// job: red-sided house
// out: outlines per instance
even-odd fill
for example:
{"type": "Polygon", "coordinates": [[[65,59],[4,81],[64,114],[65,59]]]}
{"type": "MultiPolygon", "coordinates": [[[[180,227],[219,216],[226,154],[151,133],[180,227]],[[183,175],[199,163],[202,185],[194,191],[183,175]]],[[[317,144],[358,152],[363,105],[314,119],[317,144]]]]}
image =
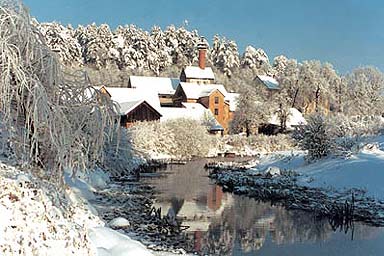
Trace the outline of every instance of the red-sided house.
{"type": "Polygon", "coordinates": [[[224,130],[224,134],[228,132],[229,122],[231,120],[230,109],[230,104],[228,100],[226,100],[227,92],[223,85],[217,84],[207,84],[185,83],[181,82],[179,86],[176,90],[174,97],[174,102],[176,106],[181,106],[183,102],[192,103],[199,103],[211,111],[217,122],[221,125],[224,130]]]}

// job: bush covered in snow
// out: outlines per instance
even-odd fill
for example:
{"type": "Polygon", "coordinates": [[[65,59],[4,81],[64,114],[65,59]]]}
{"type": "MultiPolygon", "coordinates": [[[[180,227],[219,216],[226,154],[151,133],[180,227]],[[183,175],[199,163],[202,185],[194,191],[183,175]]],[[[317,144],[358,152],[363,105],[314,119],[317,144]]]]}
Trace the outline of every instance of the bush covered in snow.
{"type": "Polygon", "coordinates": [[[330,155],[334,146],[334,138],[331,131],[331,127],[329,122],[324,116],[320,115],[312,115],[307,120],[308,124],[306,126],[300,127],[294,132],[293,137],[297,143],[300,148],[308,151],[308,158],[311,160],[319,159],[330,155]]]}
{"type": "Polygon", "coordinates": [[[289,150],[292,149],[294,143],[290,136],[285,134],[281,134],[270,136],[262,134],[257,135],[253,135],[248,137],[240,135],[234,135],[224,136],[221,141],[228,145],[232,146],[234,150],[238,151],[242,151],[243,149],[248,148],[253,151],[261,151],[268,152],[289,150]]]}
{"type": "Polygon", "coordinates": [[[338,137],[345,136],[352,136],[356,137],[374,135],[378,135],[383,133],[384,119],[380,116],[351,116],[349,117],[345,115],[339,114],[338,115],[330,116],[330,121],[334,127],[334,131],[338,137]]]}
{"type": "Polygon", "coordinates": [[[348,155],[356,152],[362,147],[364,142],[363,138],[372,135],[378,135],[382,133],[384,123],[382,117],[366,116],[358,116],[350,117],[341,114],[327,117],[320,115],[315,115],[308,117],[308,126],[301,127],[294,132],[293,137],[301,149],[308,150],[308,158],[314,160],[330,155],[348,155]]]}
{"type": "Polygon", "coordinates": [[[198,122],[190,119],[177,119],[160,123],[158,122],[143,122],[136,125],[129,129],[130,138],[133,146],[136,151],[152,155],[173,157],[187,159],[196,156],[207,156],[210,149],[215,147],[216,138],[209,135],[206,128],[198,122]]]}

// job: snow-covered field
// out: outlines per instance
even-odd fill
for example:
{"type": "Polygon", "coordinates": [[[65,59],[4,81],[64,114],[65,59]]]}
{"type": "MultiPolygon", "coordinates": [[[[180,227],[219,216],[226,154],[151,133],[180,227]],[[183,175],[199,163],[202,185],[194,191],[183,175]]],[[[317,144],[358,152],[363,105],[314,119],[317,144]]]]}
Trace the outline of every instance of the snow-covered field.
{"type": "Polygon", "coordinates": [[[370,139],[368,144],[361,150],[357,153],[347,157],[331,157],[311,163],[305,162],[305,153],[302,151],[289,151],[273,153],[261,157],[259,164],[254,167],[258,170],[266,170],[270,167],[277,167],[281,169],[293,170],[301,174],[299,178],[299,182],[304,185],[315,187],[334,188],[340,190],[352,188],[357,188],[366,190],[368,195],[380,199],[384,199],[384,188],[383,184],[384,178],[384,136],[374,138],[370,139]]]}

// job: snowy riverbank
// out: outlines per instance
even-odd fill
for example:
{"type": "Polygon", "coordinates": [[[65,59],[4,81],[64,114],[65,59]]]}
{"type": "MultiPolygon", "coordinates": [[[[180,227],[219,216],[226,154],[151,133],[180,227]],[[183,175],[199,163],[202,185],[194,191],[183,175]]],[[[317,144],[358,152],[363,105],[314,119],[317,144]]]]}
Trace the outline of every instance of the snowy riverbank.
{"type": "Polygon", "coordinates": [[[98,216],[96,211],[89,203],[87,199],[92,199],[96,191],[107,184],[108,177],[100,170],[86,177],[87,181],[79,178],[71,178],[66,174],[66,184],[64,193],[58,193],[56,186],[40,178],[36,169],[34,175],[0,161],[0,185],[1,189],[0,204],[0,211],[2,215],[0,222],[0,247],[1,255],[122,255],[153,255],[142,244],[117,231],[113,230],[98,216]]]}
{"type": "Polygon", "coordinates": [[[367,196],[370,196],[380,200],[384,200],[384,186],[381,184],[384,179],[384,136],[367,139],[367,144],[358,152],[346,157],[331,157],[311,163],[305,162],[305,153],[301,151],[279,152],[263,156],[253,170],[260,170],[264,171],[272,167],[276,167],[283,170],[293,170],[301,175],[298,179],[300,184],[312,187],[331,188],[341,190],[356,188],[366,191],[367,196]]]}
{"type": "Polygon", "coordinates": [[[212,178],[229,190],[263,200],[272,200],[280,202],[288,208],[299,209],[316,212],[320,214],[332,217],[342,212],[344,207],[353,205],[354,219],[361,220],[376,225],[384,225],[384,189],[381,183],[384,177],[382,166],[384,166],[384,136],[367,139],[369,143],[358,152],[347,157],[331,157],[310,163],[305,161],[305,152],[298,151],[280,152],[262,155],[254,166],[246,168],[219,166],[211,174],[212,178]]]}

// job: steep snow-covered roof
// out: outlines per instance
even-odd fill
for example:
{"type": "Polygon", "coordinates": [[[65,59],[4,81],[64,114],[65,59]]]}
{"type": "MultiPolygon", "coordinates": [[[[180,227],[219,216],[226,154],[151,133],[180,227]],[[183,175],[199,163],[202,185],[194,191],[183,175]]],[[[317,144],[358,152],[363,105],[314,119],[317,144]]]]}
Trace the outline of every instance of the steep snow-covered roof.
{"type": "MultiPolygon", "coordinates": [[[[306,125],[307,123],[301,112],[295,108],[290,108],[289,113],[286,124],[287,128],[290,129],[294,127],[295,126],[302,125],[306,125]]],[[[280,125],[280,122],[277,114],[273,114],[275,115],[272,115],[268,122],[268,123],[276,125],[280,125]]]]}
{"type": "Polygon", "coordinates": [[[179,79],[174,78],[158,77],[136,76],[130,76],[130,84],[132,88],[135,88],[141,90],[152,90],[159,94],[168,94],[173,95],[179,83],[179,79]]]}
{"type": "Polygon", "coordinates": [[[238,97],[239,99],[240,94],[238,93],[227,93],[227,95],[225,99],[229,102],[229,107],[231,112],[236,111],[237,107],[238,97]]]}
{"type": "MultiPolygon", "coordinates": [[[[119,103],[118,106],[118,110],[119,114],[124,115],[125,115],[129,113],[133,110],[140,105],[145,102],[149,104],[150,105],[149,103],[142,99],[143,100],[135,100],[135,101],[119,103]]],[[[157,112],[159,111],[155,109],[157,112]]]]}
{"type": "Polygon", "coordinates": [[[145,100],[138,100],[134,101],[121,103],[117,104],[119,105],[119,107],[118,109],[120,114],[127,114],[141,104],[145,100]]]}
{"type": "Polygon", "coordinates": [[[203,79],[207,79],[214,80],[215,78],[214,74],[211,68],[209,67],[204,68],[206,69],[201,69],[200,67],[196,66],[188,66],[184,68],[184,72],[186,76],[186,78],[203,79]]]}
{"type": "Polygon", "coordinates": [[[258,75],[258,77],[264,84],[268,89],[275,90],[280,89],[280,88],[279,84],[275,78],[269,76],[263,75],[258,75]]]}
{"type": "Polygon", "coordinates": [[[213,91],[217,90],[219,91],[226,97],[228,93],[222,84],[205,84],[189,83],[181,82],[180,85],[186,95],[188,99],[200,99],[198,98],[209,96],[213,91]]]}
{"type": "Polygon", "coordinates": [[[178,108],[176,107],[162,107],[160,110],[160,114],[162,115],[161,120],[162,121],[170,120],[174,119],[183,118],[192,119],[197,121],[201,121],[205,118],[210,116],[213,117],[213,116],[210,110],[205,108],[204,106],[199,103],[182,103],[183,107],[178,108]]]}
{"type": "Polygon", "coordinates": [[[116,102],[120,104],[122,103],[131,102],[142,100],[144,100],[154,108],[158,111],[159,111],[160,107],[160,101],[157,92],[150,90],[140,90],[133,88],[128,88],[108,87],[104,87],[109,94],[111,95],[111,99],[116,102]]]}

